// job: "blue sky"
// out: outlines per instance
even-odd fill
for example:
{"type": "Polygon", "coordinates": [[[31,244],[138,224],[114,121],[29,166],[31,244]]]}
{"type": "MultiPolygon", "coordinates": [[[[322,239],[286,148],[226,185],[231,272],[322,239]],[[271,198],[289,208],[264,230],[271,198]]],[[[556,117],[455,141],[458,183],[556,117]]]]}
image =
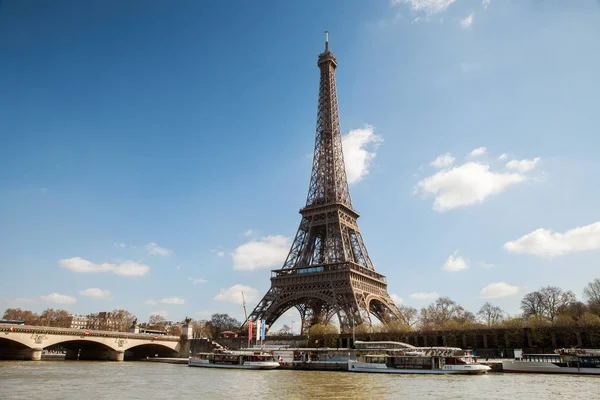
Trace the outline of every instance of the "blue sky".
{"type": "MultiPolygon", "coordinates": [[[[145,320],[151,312],[162,312],[168,319],[207,318],[211,312],[226,312],[243,320],[238,297],[243,285],[250,312],[269,286],[270,269],[279,268],[297,229],[308,187],[315,130],[318,81],[317,55],[323,50],[325,28],[330,31],[330,46],[338,60],[337,88],[351,194],[365,242],[377,270],[387,276],[389,293],[404,303],[420,308],[438,295],[448,296],[475,312],[487,300],[516,315],[521,296],[544,285],[558,285],[579,294],[586,283],[599,276],[600,223],[598,177],[600,62],[596,39],[600,36],[600,3],[596,1],[421,0],[300,2],[2,1],[0,15],[0,308],[18,306],[38,311],[56,306],[80,314],[123,307],[145,320]]],[[[286,315],[280,322],[295,320],[295,315],[286,315]]]]}

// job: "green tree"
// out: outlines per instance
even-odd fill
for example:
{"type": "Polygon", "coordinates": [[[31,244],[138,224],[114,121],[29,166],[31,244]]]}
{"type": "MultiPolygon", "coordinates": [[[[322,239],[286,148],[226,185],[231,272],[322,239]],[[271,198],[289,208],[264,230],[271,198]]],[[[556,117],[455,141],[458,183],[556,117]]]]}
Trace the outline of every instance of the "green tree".
{"type": "Polygon", "coordinates": [[[339,333],[338,329],[335,325],[331,324],[316,324],[310,327],[308,334],[309,338],[309,345],[316,347],[337,347],[339,337],[339,333]]]}

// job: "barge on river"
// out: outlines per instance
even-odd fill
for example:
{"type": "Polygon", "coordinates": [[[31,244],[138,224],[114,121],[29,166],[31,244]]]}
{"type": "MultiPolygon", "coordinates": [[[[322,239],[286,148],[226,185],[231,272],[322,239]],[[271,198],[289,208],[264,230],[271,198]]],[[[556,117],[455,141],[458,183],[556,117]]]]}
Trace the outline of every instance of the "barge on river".
{"type": "Polygon", "coordinates": [[[407,374],[466,374],[470,375],[487,373],[491,368],[478,363],[471,350],[463,350],[459,348],[445,347],[416,347],[402,342],[355,342],[357,350],[356,360],[348,360],[348,372],[361,372],[407,374]]]}
{"type": "Polygon", "coordinates": [[[232,369],[243,369],[268,370],[277,368],[281,365],[274,359],[274,354],[260,351],[221,351],[212,353],[199,353],[194,357],[189,357],[188,366],[193,367],[217,368],[232,369]]]}
{"type": "Polygon", "coordinates": [[[596,349],[557,349],[554,354],[525,354],[518,360],[502,360],[503,372],[510,373],[535,373],[558,374],[595,375],[600,376],[600,350],[596,349]]]}

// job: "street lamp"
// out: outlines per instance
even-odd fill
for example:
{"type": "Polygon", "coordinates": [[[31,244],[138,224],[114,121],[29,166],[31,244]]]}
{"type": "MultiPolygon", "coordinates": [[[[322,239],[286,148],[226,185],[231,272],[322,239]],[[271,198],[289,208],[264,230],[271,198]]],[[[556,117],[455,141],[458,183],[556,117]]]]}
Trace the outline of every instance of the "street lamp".
{"type": "Polygon", "coordinates": [[[291,329],[291,333],[293,337],[294,334],[294,325],[295,321],[291,321],[292,326],[291,329]]]}

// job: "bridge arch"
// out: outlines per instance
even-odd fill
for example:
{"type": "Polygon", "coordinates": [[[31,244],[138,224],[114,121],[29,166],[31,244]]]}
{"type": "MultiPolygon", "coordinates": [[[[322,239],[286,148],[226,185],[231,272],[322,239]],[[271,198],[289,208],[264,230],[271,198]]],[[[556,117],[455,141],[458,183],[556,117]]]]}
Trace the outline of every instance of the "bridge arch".
{"type": "Polygon", "coordinates": [[[141,344],[134,345],[125,350],[124,356],[126,360],[138,360],[147,358],[158,357],[179,357],[179,351],[178,346],[169,346],[159,343],[143,343],[141,344]]]}

